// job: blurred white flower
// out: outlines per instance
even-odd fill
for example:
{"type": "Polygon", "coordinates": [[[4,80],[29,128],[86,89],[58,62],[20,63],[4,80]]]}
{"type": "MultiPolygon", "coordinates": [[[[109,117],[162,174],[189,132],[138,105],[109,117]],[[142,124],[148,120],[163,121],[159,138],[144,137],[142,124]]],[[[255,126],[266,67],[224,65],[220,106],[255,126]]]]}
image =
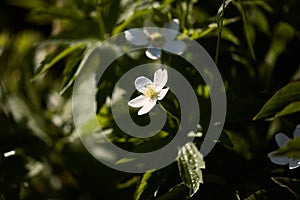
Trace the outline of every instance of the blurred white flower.
{"type": "MultiPolygon", "coordinates": [[[[275,151],[268,153],[268,156],[271,160],[273,163],[283,165],[289,164],[289,169],[293,169],[299,167],[300,165],[300,159],[295,159],[289,158],[282,156],[275,156],[275,151]]],[[[279,133],[275,135],[275,139],[279,147],[281,147],[285,145],[289,140],[292,140],[289,137],[282,133],[279,133]]],[[[293,138],[299,137],[300,135],[300,125],[298,125],[294,131],[293,134],[293,138]]]]}
{"type": "Polygon", "coordinates": [[[154,74],[154,78],[153,82],[147,78],[143,76],[139,77],[135,80],[135,86],[137,90],[143,94],[129,101],[128,104],[129,106],[137,108],[142,107],[138,112],[138,115],[142,115],[148,113],[156,104],[157,100],[162,100],[165,96],[167,93],[169,89],[168,87],[163,89],[163,88],[166,84],[167,83],[168,75],[166,70],[158,69],[154,74]]]}
{"type": "Polygon", "coordinates": [[[174,19],[174,20],[164,25],[164,30],[156,27],[145,27],[143,30],[139,29],[134,29],[125,31],[125,37],[128,41],[134,45],[138,46],[142,46],[147,45],[147,49],[145,53],[148,58],[155,60],[161,58],[161,49],[172,52],[179,55],[183,53],[186,48],[186,44],[182,41],[174,40],[178,34],[179,28],[179,23],[178,19],[174,19]],[[173,30],[175,31],[170,31],[169,29],[173,30]]]}

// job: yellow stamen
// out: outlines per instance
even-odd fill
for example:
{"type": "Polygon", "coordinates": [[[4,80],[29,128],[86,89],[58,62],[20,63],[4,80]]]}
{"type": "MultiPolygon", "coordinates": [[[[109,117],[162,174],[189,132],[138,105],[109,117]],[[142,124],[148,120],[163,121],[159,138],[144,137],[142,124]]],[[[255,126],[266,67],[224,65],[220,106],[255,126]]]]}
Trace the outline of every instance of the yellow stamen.
{"type": "Polygon", "coordinates": [[[164,36],[160,33],[158,32],[156,32],[150,35],[151,41],[152,46],[155,47],[160,47],[164,44],[165,40],[164,36]]]}
{"type": "Polygon", "coordinates": [[[145,86],[147,87],[146,92],[145,90],[144,95],[152,99],[153,98],[157,97],[158,94],[153,86],[149,85],[145,86]]]}

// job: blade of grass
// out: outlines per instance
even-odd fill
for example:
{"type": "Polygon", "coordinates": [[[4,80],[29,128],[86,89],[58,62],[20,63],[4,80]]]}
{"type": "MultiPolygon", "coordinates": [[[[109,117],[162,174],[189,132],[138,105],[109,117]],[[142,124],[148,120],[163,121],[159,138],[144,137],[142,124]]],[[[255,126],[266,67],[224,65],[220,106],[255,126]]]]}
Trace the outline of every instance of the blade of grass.
{"type": "Polygon", "coordinates": [[[221,12],[219,12],[220,10],[218,11],[217,18],[217,23],[219,31],[217,41],[216,53],[215,57],[215,61],[216,65],[218,64],[219,56],[220,43],[222,34],[223,20],[225,5],[225,0],[223,0],[221,12]]]}
{"type": "Polygon", "coordinates": [[[256,59],[253,47],[251,42],[250,31],[248,31],[248,26],[249,26],[247,18],[246,13],[241,2],[241,0],[237,0],[238,4],[237,6],[239,9],[241,14],[243,25],[244,34],[246,38],[247,45],[251,56],[254,61],[256,60],[256,59]]]}

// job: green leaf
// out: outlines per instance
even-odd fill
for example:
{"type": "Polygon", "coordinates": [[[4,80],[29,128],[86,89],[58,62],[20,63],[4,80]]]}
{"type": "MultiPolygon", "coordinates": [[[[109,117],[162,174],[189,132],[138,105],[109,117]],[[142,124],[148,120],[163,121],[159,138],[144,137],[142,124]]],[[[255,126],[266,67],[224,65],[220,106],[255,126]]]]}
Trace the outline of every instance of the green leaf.
{"type": "MultiPolygon", "coordinates": [[[[49,7],[40,7],[38,8],[33,10],[33,15],[37,16],[41,16],[42,19],[43,17],[43,15],[49,17],[49,20],[51,17],[68,19],[71,21],[78,22],[83,20],[85,16],[83,13],[78,10],[69,8],[49,7]]],[[[87,24],[82,24],[85,25],[87,24]]]]}
{"type": "Polygon", "coordinates": [[[234,131],[226,130],[224,130],[224,131],[229,138],[232,145],[233,146],[231,146],[224,144],[225,147],[243,156],[245,159],[250,160],[253,155],[250,150],[250,146],[251,146],[249,142],[245,136],[242,133],[234,131]]]}
{"type": "Polygon", "coordinates": [[[246,0],[242,1],[242,5],[258,6],[262,8],[266,11],[270,13],[273,13],[274,11],[272,7],[267,3],[265,1],[257,0],[244,1],[246,0]]]}
{"type": "Polygon", "coordinates": [[[134,196],[134,200],[138,200],[151,199],[153,198],[155,193],[158,189],[159,187],[164,181],[168,173],[167,173],[169,168],[162,168],[164,169],[154,171],[154,170],[149,171],[144,173],[144,174],[141,181],[136,190],[134,196]]]}
{"type": "Polygon", "coordinates": [[[269,22],[265,14],[261,10],[257,8],[258,9],[254,9],[250,10],[249,18],[252,24],[254,24],[257,28],[259,30],[262,32],[263,32],[268,35],[270,32],[270,27],[269,22]]]}
{"type": "Polygon", "coordinates": [[[174,0],[166,0],[164,3],[157,7],[155,9],[151,7],[146,9],[136,9],[134,13],[121,23],[118,25],[114,27],[112,34],[117,34],[125,30],[128,25],[136,20],[140,19],[147,16],[147,15],[152,14],[156,11],[161,11],[170,5],[174,0]]]}
{"type": "Polygon", "coordinates": [[[33,110],[29,105],[27,100],[19,96],[13,95],[12,95],[8,97],[8,102],[9,102],[8,106],[11,110],[12,115],[16,122],[21,123],[22,121],[26,122],[28,128],[32,131],[33,135],[37,136],[39,138],[47,144],[51,143],[50,135],[46,133],[50,131],[51,124],[48,124],[41,115],[33,110]]]}
{"type": "Polygon", "coordinates": [[[38,71],[36,75],[35,75],[33,79],[35,79],[39,77],[41,75],[47,71],[52,67],[58,62],[67,56],[73,53],[73,52],[83,48],[87,45],[85,44],[75,44],[77,45],[73,45],[65,49],[60,53],[54,57],[51,61],[43,66],[40,71],[38,71]]]}
{"type": "Polygon", "coordinates": [[[168,192],[157,198],[157,200],[164,200],[181,199],[186,199],[186,195],[187,197],[189,190],[188,192],[188,188],[183,184],[185,183],[180,183],[182,184],[179,184],[170,189],[168,192]]]}
{"type": "Polygon", "coordinates": [[[276,151],[275,152],[274,156],[282,156],[295,159],[300,159],[300,137],[297,137],[293,139],[288,141],[287,143],[276,151]]]}
{"type": "Polygon", "coordinates": [[[222,39],[229,41],[238,46],[239,44],[240,46],[240,42],[237,36],[235,36],[233,32],[226,28],[223,28],[221,38],[222,36],[222,39]]]}
{"type": "Polygon", "coordinates": [[[296,82],[292,82],[287,85],[276,92],[267,102],[259,112],[253,119],[254,120],[269,117],[273,115],[277,112],[281,110],[287,105],[294,101],[299,101],[300,99],[300,82],[298,81],[296,82]]]}
{"type": "Polygon", "coordinates": [[[77,67],[75,72],[73,74],[72,72],[72,77],[65,83],[64,87],[60,90],[60,94],[63,94],[74,82],[81,71],[82,68],[88,68],[92,65],[97,66],[96,62],[97,63],[99,63],[99,57],[97,56],[91,56],[96,50],[96,48],[98,44],[99,43],[95,42],[95,45],[87,46],[85,46],[86,48],[83,54],[83,58],[81,60],[78,67],[77,67]],[[90,63],[91,62],[93,63],[90,63]]]}
{"type": "Polygon", "coordinates": [[[268,50],[265,55],[263,64],[259,67],[259,73],[261,77],[262,80],[264,81],[265,87],[270,88],[271,86],[274,71],[277,61],[282,54],[286,51],[288,46],[291,41],[295,36],[295,31],[293,27],[288,24],[284,22],[280,22],[273,28],[272,33],[272,40],[268,50]]]}
{"type": "Polygon", "coordinates": [[[66,64],[66,66],[63,72],[63,80],[61,84],[60,91],[66,91],[64,90],[63,90],[73,78],[74,75],[83,57],[83,50],[80,49],[79,51],[76,51],[71,55],[66,64]]]}
{"type": "Polygon", "coordinates": [[[144,10],[139,10],[137,11],[126,20],[122,23],[119,25],[115,27],[114,26],[113,34],[117,34],[121,32],[133,21],[139,18],[141,18],[147,15],[148,14],[153,13],[153,9],[142,9],[144,10]]]}
{"type": "Polygon", "coordinates": [[[238,0],[235,4],[234,0],[233,2],[239,10],[242,18],[243,26],[244,33],[248,48],[250,54],[253,60],[256,60],[256,58],[253,46],[254,42],[254,32],[253,27],[249,22],[249,20],[247,14],[247,9],[245,9],[244,5],[243,5],[241,0],[238,0]]]}
{"type": "MultiPolygon", "coordinates": [[[[152,175],[152,173],[155,171],[147,171],[149,172],[145,172],[139,185],[135,193],[134,198],[136,200],[142,199],[141,198],[141,197],[149,186],[148,181],[152,175]]],[[[150,196],[152,196],[151,193],[150,196]]]]}
{"type": "Polygon", "coordinates": [[[257,191],[246,199],[247,200],[269,200],[269,199],[266,195],[267,191],[266,193],[266,190],[259,190],[257,191]]]}
{"type": "Polygon", "coordinates": [[[203,178],[201,169],[205,169],[205,163],[202,155],[197,148],[193,143],[187,143],[179,150],[178,155],[178,165],[181,179],[182,179],[184,183],[190,190],[190,197],[194,195],[199,189],[200,183],[203,183],[203,178]]]}
{"type": "Polygon", "coordinates": [[[120,183],[116,185],[117,189],[123,189],[128,188],[137,183],[140,179],[140,177],[138,176],[134,176],[125,182],[120,183]]]}
{"type": "MultiPolygon", "coordinates": [[[[191,29],[187,32],[184,34],[188,34],[192,39],[196,40],[200,38],[208,37],[217,34],[218,27],[217,23],[213,22],[206,27],[208,28],[200,29],[191,29]]],[[[224,37],[223,35],[222,38],[233,42],[233,43],[237,43],[240,42],[236,40],[238,40],[234,35],[230,33],[229,28],[227,32],[227,29],[224,37]]],[[[234,17],[236,18],[223,19],[223,27],[231,24],[236,22],[240,20],[240,18],[238,17],[234,17]]]]}
{"type": "Polygon", "coordinates": [[[300,101],[297,101],[293,102],[289,104],[285,107],[279,112],[274,116],[276,117],[280,117],[291,114],[295,113],[300,111],[300,101]]]}
{"type": "Polygon", "coordinates": [[[123,158],[115,162],[116,165],[121,164],[122,164],[134,161],[136,159],[134,158],[123,158]]]}
{"type": "Polygon", "coordinates": [[[272,180],[280,186],[287,189],[289,191],[297,198],[295,199],[299,199],[300,197],[300,180],[296,179],[287,178],[283,177],[272,177],[272,180]]]}

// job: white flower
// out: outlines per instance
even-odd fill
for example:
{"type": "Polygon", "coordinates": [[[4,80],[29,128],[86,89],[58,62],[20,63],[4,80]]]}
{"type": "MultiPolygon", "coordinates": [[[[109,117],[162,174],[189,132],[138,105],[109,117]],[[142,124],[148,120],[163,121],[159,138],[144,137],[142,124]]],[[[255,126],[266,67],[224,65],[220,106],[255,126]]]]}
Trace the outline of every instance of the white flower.
{"type": "Polygon", "coordinates": [[[163,89],[163,88],[166,84],[167,83],[168,75],[166,70],[158,69],[154,74],[154,80],[153,82],[147,78],[143,76],[139,77],[135,80],[135,86],[137,90],[143,94],[129,101],[128,104],[129,106],[137,108],[142,107],[138,112],[138,115],[142,115],[148,113],[156,104],[157,100],[162,100],[165,96],[167,93],[169,89],[168,87],[163,89]]]}
{"type": "Polygon", "coordinates": [[[174,40],[176,37],[179,30],[179,22],[176,18],[173,21],[165,24],[164,29],[160,29],[156,27],[145,27],[143,30],[139,29],[134,29],[125,31],[125,37],[128,41],[134,45],[138,46],[142,46],[147,45],[147,49],[145,53],[148,58],[155,60],[161,58],[161,49],[172,52],[176,54],[182,54],[186,48],[186,44],[181,41],[174,40]],[[167,30],[171,29],[175,31],[167,30]]]}
{"type": "MultiPolygon", "coordinates": [[[[268,153],[268,156],[271,160],[273,163],[283,165],[289,164],[289,169],[293,169],[299,167],[300,165],[300,159],[294,159],[281,156],[275,156],[275,151],[268,153]]],[[[289,140],[292,140],[289,137],[282,133],[278,133],[277,135],[276,133],[275,139],[279,147],[281,147],[285,145],[289,140]]],[[[293,137],[295,138],[300,136],[300,125],[298,125],[294,131],[293,133],[293,137]]]]}

